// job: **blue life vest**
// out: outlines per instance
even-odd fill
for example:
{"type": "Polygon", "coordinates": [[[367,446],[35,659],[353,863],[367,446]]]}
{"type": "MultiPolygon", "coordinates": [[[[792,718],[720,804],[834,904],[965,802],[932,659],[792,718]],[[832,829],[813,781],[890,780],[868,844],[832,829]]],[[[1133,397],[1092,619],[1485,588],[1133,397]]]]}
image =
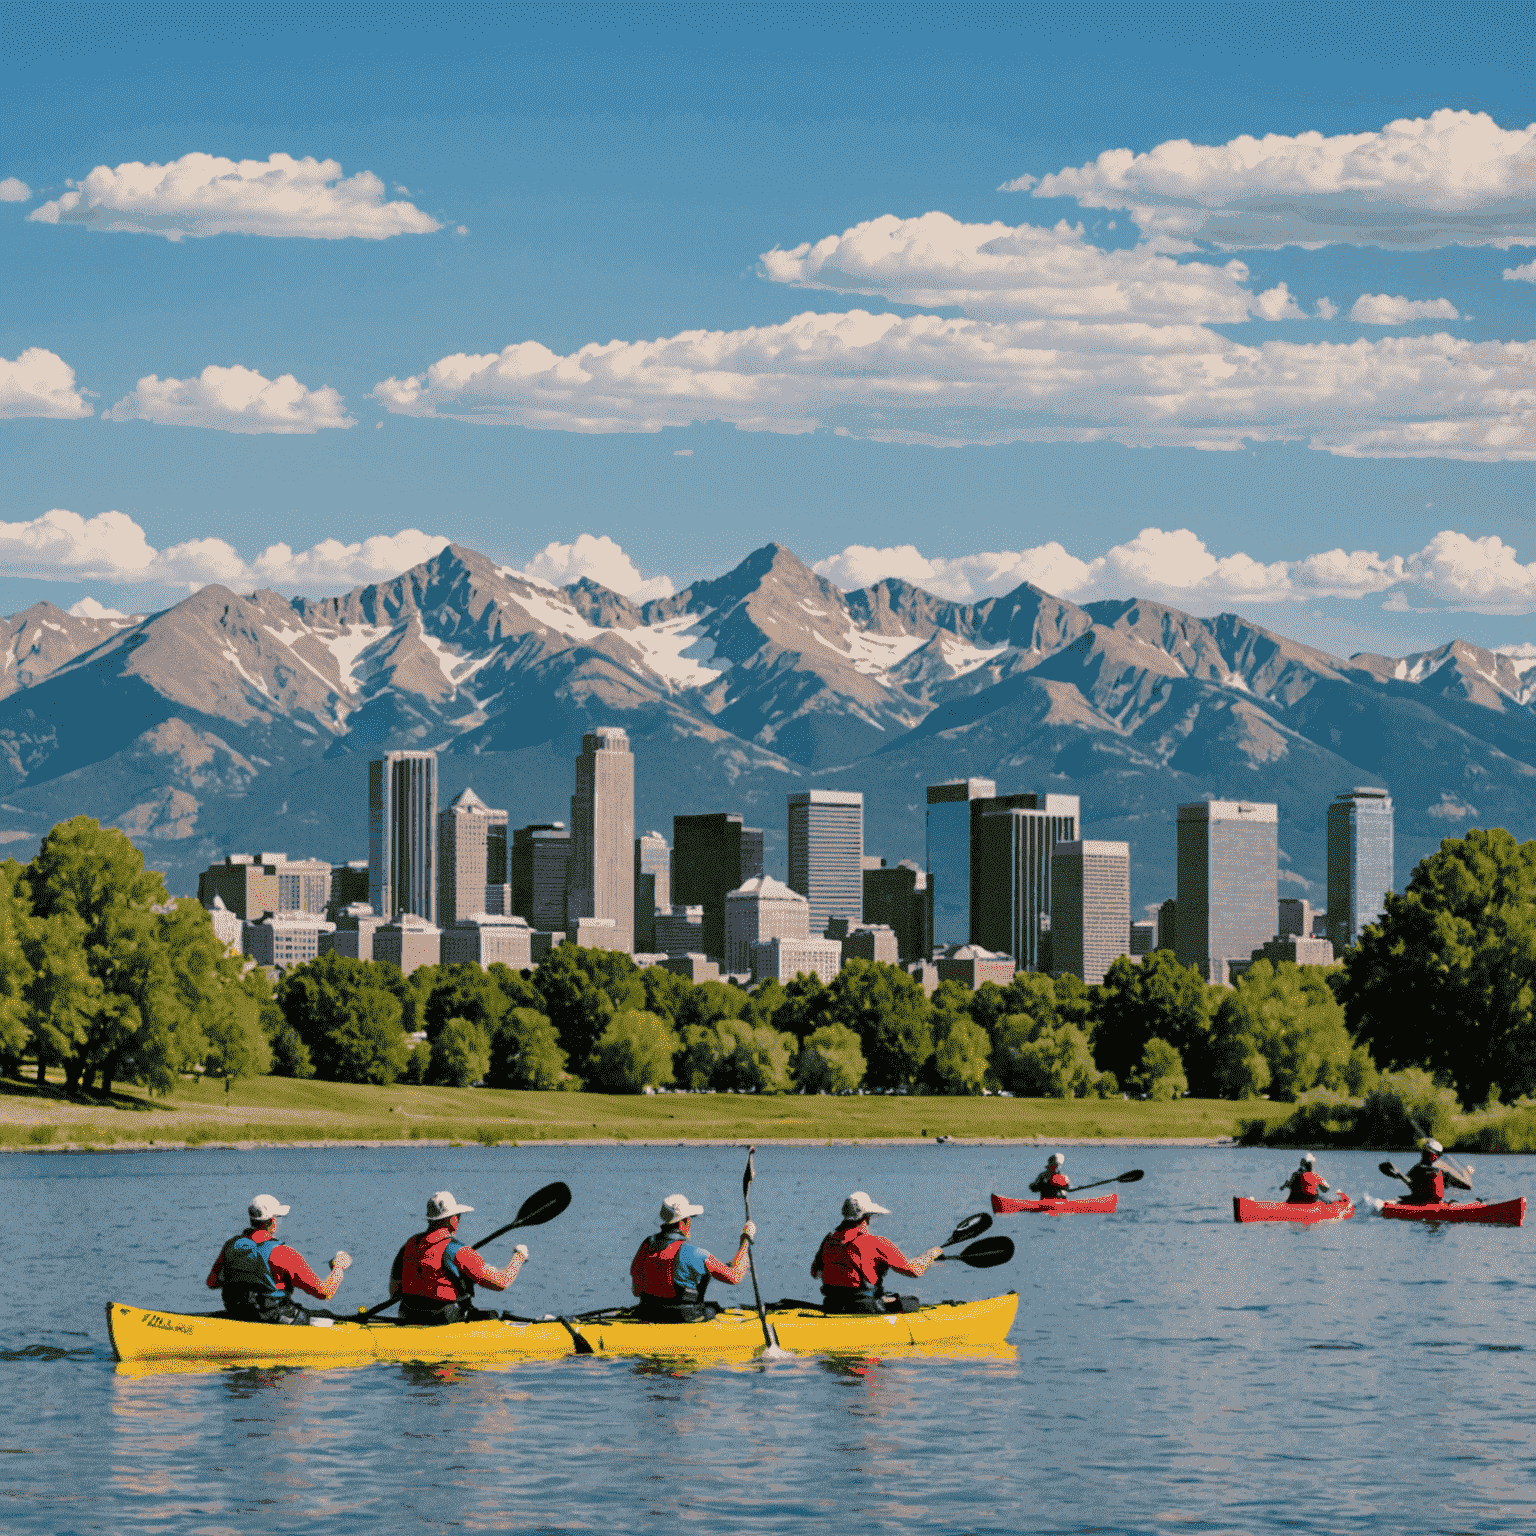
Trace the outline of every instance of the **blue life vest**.
{"type": "Polygon", "coordinates": [[[259,1321],[274,1320],[289,1300],[284,1286],[273,1273],[265,1251],[270,1244],[257,1244],[251,1229],[229,1240],[222,1250],[220,1277],[224,1309],[232,1315],[259,1321]]]}

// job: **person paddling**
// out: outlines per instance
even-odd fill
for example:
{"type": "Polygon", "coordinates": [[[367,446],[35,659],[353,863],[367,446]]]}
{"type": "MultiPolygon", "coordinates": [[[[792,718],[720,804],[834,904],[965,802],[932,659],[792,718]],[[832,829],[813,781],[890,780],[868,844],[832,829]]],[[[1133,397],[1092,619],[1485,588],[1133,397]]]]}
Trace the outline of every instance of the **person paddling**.
{"type": "Polygon", "coordinates": [[[891,1212],[875,1203],[867,1193],[855,1190],[842,1204],[842,1219],[837,1228],[824,1237],[811,1264],[811,1275],[821,1280],[824,1310],[837,1313],[881,1313],[886,1310],[883,1283],[885,1273],[892,1271],[914,1278],[920,1277],[943,1252],[938,1246],[910,1260],[890,1241],[869,1231],[869,1218],[891,1212]]]}
{"type": "Polygon", "coordinates": [[[495,1316],[472,1306],[475,1285],[502,1292],[512,1284],[529,1255],[526,1245],[518,1244],[508,1264],[499,1270],[490,1266],[472,1248],[456,1239],[460,1215],[474,1211],[472,1206],[460,1204],[448,1190],[433,1193],[426,1205],[427,1228],[406,1241],[392,1263],[389,1294],[401,1297],[399,1317],[404,1324],[441,1325],[495,1316]]]}
{"type": "Polygon", "coordinates": [[[1029,1186],[1030,1190],[1038,1194],[1041,1199],[1065,1199],[1071,1186],[1070,1181],[1064,1173],[1064,1154],[1056,1152],[1051,1154],[1044,1169],[1029,1186]]]}
{"type": "Polygon", "coordinates": [[[1330,1191],[1331,1186],[1315,1172],[1316,1156],[1309,1152],[1302,1157],[1297,1169],[1282,1187],[1289,1191],[1286,1203],[1310,1204],[1319,1203],[1322,1194],[1330,1191]]]}
{"type": "Polygon", "coordinates": [[[662,1203],[659,1214],[660,1230],[641,1242],[630,1267],[633,1294],[639,1299],[637,1310],[641,1320],[652,1322],[700,1322],[713,1314],[703,1299],[711,1278],[735,1286],[747,1272],[751,1242],[756,1236],[755,1222],[745,1221],[738,1250],[729,1268],[702,1248],[689,1242],[692,1217],[704,1214],[704,1207],[692,1204],[683,1193],[669,1195],[662,1203]]]}
{"type": "Polygon", "coordinates": [[[1473,1188],[1471,1182],[1448,1166],[1436,1166],[1445,1149],[1435,1138],[1426,1138],[1422,1145],[1420,1161],[1410,1166],[1407,1176],[1410,1188],[1405,1204],[1436,1204],[1444,1202],[1446,1185],[1469,1191],[1473,1188]]]}
{"type": "Polygon", "coordinates": [[[248,1206],[249,1227],[225,1243],[206,1278],[207,1288],[221,1290],[224,1309],[229,1317],[243,1321],[306,1325],[310,1314],[292,1299],[296,1289],[327,1302],[335,1295],[353,1259],[343,1250],[332,1256],[330,1275],[322,1282],[296,1250],[275,1240],[278,1223],[291,1209],[268,1194],[257,1195],[248,1206]]]}

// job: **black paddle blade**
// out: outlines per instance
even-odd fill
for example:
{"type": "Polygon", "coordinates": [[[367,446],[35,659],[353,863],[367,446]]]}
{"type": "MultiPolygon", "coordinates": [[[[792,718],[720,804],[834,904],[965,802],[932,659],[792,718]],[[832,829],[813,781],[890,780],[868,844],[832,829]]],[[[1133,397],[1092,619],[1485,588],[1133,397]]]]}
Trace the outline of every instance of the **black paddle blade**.
{"type": "Polygon", "coordinates": [[[1015,1247],[1012,1239],[1005,1237],[993,1237],[974,1243],[955,1255],[944,1255],[948,1259],[956,1259],[972,1267],[981,1268],[991,1268],[1008,1262],[1014,1257],[1015,1247]]]}
{"type": "Polygon", "coordinates": [[[515,1224],[520,1227],[544,1224],[556,1218],[568,1208],[572,1199],[571,1191],[564,1182],[556,1182],[536,1192],[528,1198],[518,1210],[515,1224]]]}
{"type": "Polygon", "coordinates": [[[1141,1181],[1145,1176],[1144,1170],[1138,1169],[1133,1169],[1121,1175],[1115,1182],[1127,1184],[1141,1181]]]}
{"type": "Polygon", "coordinates": [[[1398,1178],[1402,1177],[1399,1171],[1394,1164],[1389,1161],[1382,1161],[1378,1166],[1381,1173],[1389,1177],[1394,1177],[1398,1178]]]}
{"type": "Polygon", "coordinates": [[[979,1212],[962,1219],[956,1226],[952,1234],[940,1246],[945,1247],[979,1237],[991,1227],[993,1223],[991,1214],[979,1212]]]}
{"type": "Polygon", "coordinates": [[[749,1146],[749,1153],[743,1177],[742,1185],[744,1198],[748,1195],[749,1190],[755,1176],[754,1164],[755,1146],[749,1146]]]}

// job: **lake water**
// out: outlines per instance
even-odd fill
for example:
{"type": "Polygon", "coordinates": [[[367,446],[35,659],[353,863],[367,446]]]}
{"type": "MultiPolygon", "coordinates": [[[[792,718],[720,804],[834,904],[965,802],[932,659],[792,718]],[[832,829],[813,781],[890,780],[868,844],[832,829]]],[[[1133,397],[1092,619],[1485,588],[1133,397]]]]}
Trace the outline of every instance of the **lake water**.
{"type": "MultiPolygon", "coordinates": [[[[1536,1532],[1536,1235],[1531,1228],[1427,1227],[1360,1216],[1307,1229],[1233,1224],[1230,1194],[1263,1195],[1295,1166],[1289,1154],[1236,1149],[1070,1148],[1067,1171],[1078,1181],[1144,1167],[1113,1217],[998,1217],[1019,1248],[1010,1266],[981,1272],[948,1263],[909,1287],[932,1299],[1021,1292],[1012,1359],[762,1363],[677,1371],[631,1361],[570,1359],[491,1370],[389,1366],[131,1377],[115,1372],[103,1315],[107,1298],[189,1312],[218,1306],[201,1281],[252,1194],[268,1191],[294,1207],[280,1234],[319,1269],[338,1246],[356,1257],[334,1307],[350,1309],[383,1298],[389,1261],[438,1187],[479,1208],[460,1234],[470,1239],[506,1222],[534,1188],[564,1178],[576,1197],[559,1221],[526,1234],[533,1258],[502,1304],[527,1316],[623,1303],[629,1260],[663,1195],[681,1189],[708,1208],[693,1237],[729,1259],[740,1224],[743,1152],[733,1148],[463,1147],[4,1157],[11,1276],[1,1330],[0,1523],[7,1532],[273,1533],[400,1529],[799,1532],[822,1521],[877,1532],[1536,1532]]],[[[848,1189],[863,1188],[896,1213],[877,1225],[910,1253],[937,1241],[993,1192],[1022,1195],[1044,1158],[1035,1148],[760,1148],[753,1196],[764,1297],[816,1294],[806,1266],[848,1189]]],[[[1389,1196],[1376,1154],[1332,1154],[1321,1165],[1337,1188],[1389,1196]]],[[[1530,1160],[1488,1157],[1478,1164],[1478,1190],[1491,1199],[1533,1190],[1530,1160]]],[[[487,1250],[504,1263],[515,1235],[487,1250]]]]}

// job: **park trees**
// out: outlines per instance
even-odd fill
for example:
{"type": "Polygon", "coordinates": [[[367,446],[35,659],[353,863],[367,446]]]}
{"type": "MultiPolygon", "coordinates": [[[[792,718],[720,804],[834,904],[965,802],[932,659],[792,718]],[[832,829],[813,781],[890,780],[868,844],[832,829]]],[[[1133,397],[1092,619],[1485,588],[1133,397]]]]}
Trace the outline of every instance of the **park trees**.
{"type": "Polygon", "coordinates": [[[402,1024],[402,1001],[384,973],[394,968],[331,953],[288,972],[277,986],[277,1001],[288,1024],[308,1052],[316,1075],[328,1081],[385,1084],[394,1082],[405,1069],[411,1053],[402,1024]]]}
{"type": "Polygon", "coordinates": [[[917,981],[898,967],[854,958],[845,964],[828,989],[828,1005],[821,1017],[822,1022],[842,1024],[853,1031],[867,1060],[867,1081],[875,1088],[911,1087],[917,1082],[934,1049],[930,1004],[917,981]]]}
{"type": "Polygon", "coordinates": [[[1496,1088],[1506,1100],[1536,1091],[1536,840],[1519,845],[1508,831],[1473,829],[1462,839],[1449,839],[1418,865],[1402,895],[1388,895],[1386,913],[1345,957],[1340,993],[1350,1027],[1384,1067],[1420,1066],[1449,1078],[1466,1106],[1482,1105],[1496,1088]]]}
{"type": "Polygon", "coordinates": [[[1210,1022],[1207,985],[1194,969],[1180,965],[1170,950],[1159,950],[1142,957],[1140,966],[1122,956],[1112,963],[1094,1000],[1091,1042],[1096,1065],[1125,1083],[1142,1070],[1142,1059],[1150,1039],[1159,1038],[1177,1050],[1197,1094],[1210,1091],[1210,1022]]]}
{"type": "Polygon", "coordinates": [[[866,1066],[857,1035],[844,1025],[825,1025],[815,1030],[805,1039],[796,1058],[795,1075],[797,1084],[806,1092],[835,1094],[854,1091],[863,1083],[866,1066]]]}
{"type": "Polygon", "coordinates": [[[546,1015],[529,1006],[509,1009],[497,1026],[490,1040],[489,1065],[484,1078],[490,1086],[502,1088],[548,1090],[559,1087],[565,1079],[567,1059],[551,1022],[546,1015]]]}
{"type": "Polygon", "coordinates": [[[593,1047],[587,1062],[589,1082],[596,1091],[612,1093],[640,1093],[648,1086],[670,1085],[674,1081],[673,1060],[681,1044],[675,1031],[659,1016],[637,1009],[629,1009],[614,1015],[593,1047]]]}

